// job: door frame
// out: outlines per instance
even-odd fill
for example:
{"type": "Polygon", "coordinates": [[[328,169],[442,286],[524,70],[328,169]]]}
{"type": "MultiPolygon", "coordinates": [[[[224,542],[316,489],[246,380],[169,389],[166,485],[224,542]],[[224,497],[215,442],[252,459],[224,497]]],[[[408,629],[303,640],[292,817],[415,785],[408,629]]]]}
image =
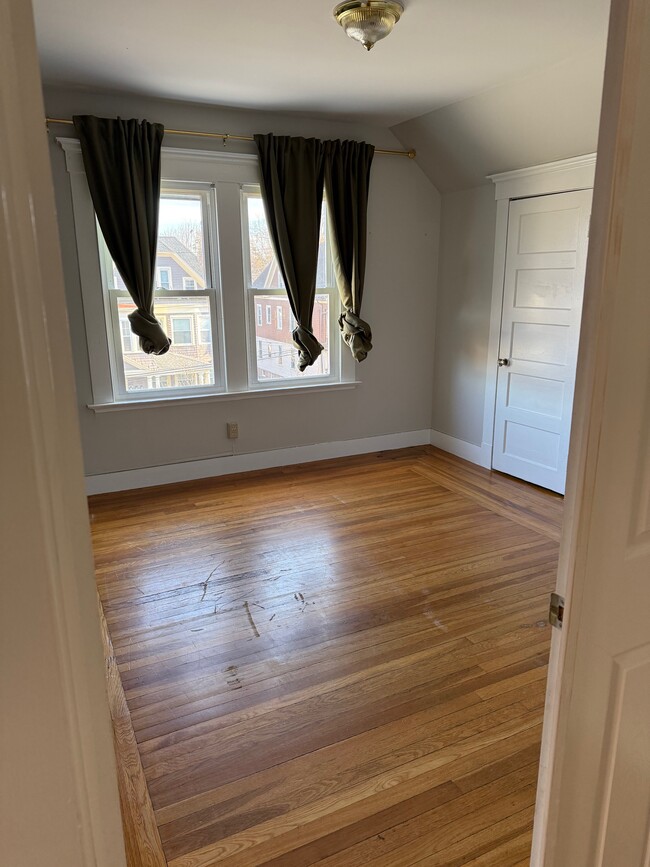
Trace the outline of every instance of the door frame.
{"type": "Polygon", "coordinates": [[[0,751],[5,773],[1,787],[3,844],[8,864],[64,864],[68,867],[125,867],[126,863],[91,544],[71,348],[40,75],[31,4],[22,0],[0,0],[0,252],[4,268],[2,287],[3,311],[2,333],[15,364],[10,376],[0,378],[1,402],[13,409],[2,418],[9,456],[3,465],[4,496],[1,503],[0,545],[9,567],[0,587],[0,633],[6,653],[0,685],[0,699],[4,715],[0,751]]]}
{"type": "Polygon", "coordinates": [[[507,242],[510,202],[519,199],[590,189],[594,186],[596,154],[592,153],[532,167],[494,174],[487,176],[495,184],[496,214],[496,228],[488,351],[486,359],[485,395],[481,458],[481,464],[488,469],[492,467],[497,388],[498,360],[505,281],[507,242]]]}
{"type": "MultiPolygon", "coordinates": [[[[593,506],[593,491],[599,458],[599,445],[609,356],[617,350],[610,338],[612,322],[606,311],[616,297],[618,272],[621,260],[621,233],[636,175],[630,162],[634,138],[647,130],[649,112],[636,109],[646,105],[639,83],[639,70],[648,53],[642,43],[648,12],[646,0],[620,0],[611,4],[606,64],[598,146],[599,159],[595,178],[591,228],[592,242],[588,254],[583,313],[569,456],[566,500],[556,590],[566,600],[562,630],[553,630],[548,676],[530,867],[564,867],[563,842],[559,837],[560,799],[569,712],[573,690],[578,635],[586,596],[590,591],[590,576],[586,570],[589,523],[593,506]]],[[[646,273],[639,273],[639,280],[646,280],[646,273]]],[[[584,833],[584,829],[576,828],[574,833],[584,833]]]]}

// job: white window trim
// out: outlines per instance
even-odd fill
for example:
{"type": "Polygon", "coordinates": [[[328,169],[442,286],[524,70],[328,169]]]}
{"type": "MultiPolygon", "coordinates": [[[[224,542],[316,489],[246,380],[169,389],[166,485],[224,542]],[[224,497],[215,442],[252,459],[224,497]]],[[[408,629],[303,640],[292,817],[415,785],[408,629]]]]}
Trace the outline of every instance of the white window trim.
{"type": "Polygon", "coordinates": [[[187,277],[183,277],[183,289],[186,291],[195,291],[197,288],[197,286],[195,278],[187,277]]]}
{"type": "Polygon", "coordinates": [[[272,322],[272,310],[271,305],[267,304],[266,307],[266,324],[271,326],[272,322]]]}
{"type": "MultiPolygon", "coordinates": [[[[168,395],[135,401],[115,401],[104,404],[90,404],[87,408],[96,413],[100,413],[133,409],[142,409],[190,404],[196,404],[247,399],[281,395],[295,395],[308,394],[314,390],[314,386],[298,384],[277,388],[248,390],[241,392],[231,392],[204,394],[176,395],[175,390],[173,396],[168,395]]],[[[335,391],[355,389],[363,383],[358,381],[330,383],[316,386],[319,391],[335,391]]]]}
{"type": "Polygon", "coordinates": [[[283,327],[283,316],[282,305],[278,305],[276,308],[276,330],[281,331],[283,327]]]}
{"type": "MultiPolygon", "coordinates": [[[[105,306],[94,210],[85,175],[80,145],[78,139],[58,138],[57,142],[63,149],[70,178],[93,399],[89,407],[97,411],[135,406],[178,405],[179,401],[195,401],[262,396],[275,392],[290,393],[308,393],[318,388],[356,385],[356,368],[350,352],[341,352],[342,341],[337,336],[331,348],[330,365],[334,356],[340,359],[340,376],[299,378],[279,381],[277,386],[256,382],[256,356],[253,323],[252,292],[245,290],[243,248],[241,190],[260,186],[258,158],[253,154],[227,154],[180,148],[162,148],[162,175],[163,179],[182,178],[184,184],[210,185],[217,204],[217,214],[229,215],[210,228],[208,238],[216,238],[215,260],[220,267],[214,268],[215,286],[213,290],[188,290],[194,296],[213,291],[212,330],[219,356],[215,356],[216,385],[185,390],[176,388],[161,393],[127,394],[114,389],[111,368],[119,370],[105,323],[111,321],[111,313],[105,306]],[[252,353],[248,346],[252,332],[252,353]],[[255,364],[254,377],[250,372],[255,364]]],[[[264,290],[266,294],[285,295],[284,290],[264,290]]],[[[330,303],[338,304],[338,292],[330,303]]]]}

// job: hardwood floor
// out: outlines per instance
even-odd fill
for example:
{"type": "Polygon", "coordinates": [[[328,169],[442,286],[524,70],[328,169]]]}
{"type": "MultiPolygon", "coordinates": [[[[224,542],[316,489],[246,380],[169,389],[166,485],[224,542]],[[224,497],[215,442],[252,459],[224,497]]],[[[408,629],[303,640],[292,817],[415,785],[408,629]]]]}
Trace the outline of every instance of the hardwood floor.
{"type": "MultiPolygon", "coordinates": [[[[228,867],[357,867],[524,865],[528,863],[550,630],[546,621],[548,595],[555,582],[562,498],[425,447],[92,498],[90,502],[98,585],[166,861],[172,867],[224,864],[228,867]]],[[[147,836],[147,853],[156,840],[155,831],[147,836]]],[[[151,864],[166,863],[151,852],[151,864]]]]}

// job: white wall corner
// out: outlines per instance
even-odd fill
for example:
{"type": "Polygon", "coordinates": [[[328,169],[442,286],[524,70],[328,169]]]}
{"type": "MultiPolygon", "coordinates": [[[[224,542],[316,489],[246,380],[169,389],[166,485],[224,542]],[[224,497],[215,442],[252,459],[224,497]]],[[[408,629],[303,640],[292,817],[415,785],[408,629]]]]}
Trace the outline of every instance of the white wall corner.
{"type": "Polygon", "coordinates": [[[298,464],[430,444],[430,430],[426,429],[378,436],[237,455],[230,455],[96,475],[86,476],[86,493],[90,495],[168,484],[298,464]]]}
{"type": "Polygon", "coordinates": [[[454,437],[439,431],[432,429],[430,433],[430,444],[435,447],[468,461],[488,469],[491,467],[491,456],[492,448],[491,444],[485,442],[481,445],[477,445],[454,437]]]}

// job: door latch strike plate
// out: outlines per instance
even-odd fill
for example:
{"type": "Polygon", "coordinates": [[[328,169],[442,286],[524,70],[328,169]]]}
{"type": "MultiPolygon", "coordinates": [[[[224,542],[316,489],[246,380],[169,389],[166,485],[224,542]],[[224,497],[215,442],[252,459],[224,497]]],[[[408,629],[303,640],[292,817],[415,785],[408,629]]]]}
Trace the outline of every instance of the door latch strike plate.
{"type": "Polygon", "coordinates": [[[550,625],[556,628],[561,629],[563,625],[565,602],[564,598],[554,591],[550,597],[549,620],[550,625]]]}

